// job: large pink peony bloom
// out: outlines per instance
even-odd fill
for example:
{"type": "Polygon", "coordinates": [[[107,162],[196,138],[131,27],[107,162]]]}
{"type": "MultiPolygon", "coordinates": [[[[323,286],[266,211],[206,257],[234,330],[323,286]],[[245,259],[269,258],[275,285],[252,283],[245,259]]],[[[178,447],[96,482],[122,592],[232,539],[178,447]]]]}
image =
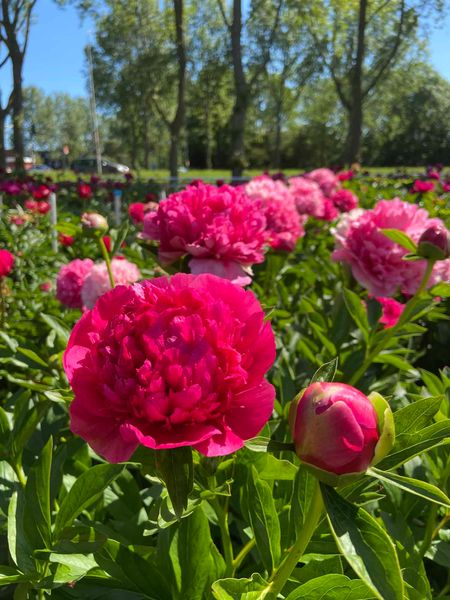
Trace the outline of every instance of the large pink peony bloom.
{"type": "Polygon", "coordinates": [[[275,346],[273,333],[254,294],[214,275],[195,275],[177,274],[170,278],[163,277],[144,281],[129,287],[118,286],[100,298],[92,311],[86,312],[73,329],[63,360],[64,368],[75,395],[70,408],[72,431],[85,439],[94,450],[111,462],[128,460],[139,444],[156,449],[167,449],[190,445],[208,457],[232,453],[243,446],[243,441],[256,435],[268,420],[273,409],[274,389],[263,377],[275,360],[275,346]]]}
{"type": "Polygon", "coordinates": [[[348,212],[358,207],[358,197],[351,191],[345,188],[338,190],[331,195],[331,200],[337,209],[341,212],[348,212]]]}
{"type": "MultiPolygon", "coordinates": [[[[350,263],[354,277],[375,296],[389,297],[400,291],[408,296],[414,294],[419,285],[425,270],[425,261],[404,261],[403,256],[408,253],[404,248],[388,239],[380,229],[392,228],[406,232],[416,243],[424,230],[433,225],[443,223],[438,219],[429,219],[427,211],[397,198],[389,201],[383,199],[371,210],[367,210],[358,218],[351,222],[343,235],[336,234],[336,248],[333,254],[333,260],[350,263]]],[[[430,285],[449,279],[450,267],[450,260],[437,262],[430,281],[430,285]]]]}
{"type": "Polygon", "coordinates": [[[252,179],[245,187],[245,191],[247,195],[253,199],[262,201],[265,210],[265,214],[267,222],[267,228],[270,233],[269,245],[276,250],[289,251],[294,249],[298,239],[305,234],[303,226],[308,216],[300,216],[298,212],[292,195],[288,187],[281,180],[274,180],[270,177],[265,175],[252,179]]]}
{"type": "Polygon", "coordinates": [[[327,168],[319,168],[305,174],[305,177],[314,181],[319,185],[322,191],[325,196],[331,196],[333,192],[337,190],[340,186],[340,181],[338,176],[334,172],[327,168]]]}
{"type": "Polygon", "coordinates": [[[319,186],[315,181],[302,177],[294,177],[289,180],[290,190],[295,202],[297,210],[301,215],[309,215],[319,219],[323,218],[325,214],[325,198],[319,186]]]}
{"type": "MultiPolygon", "coordinates": [[[[102,262],[93,266],[84,281],[81,291],[81,296],[83,307],[91,310],[100,296],[111,289],[106,263],[102,262]]],[[[112,271],[114,279],[115,285],[129,285],[135,282],[142,277],[139,270],[136,265],[122,258],[116,257],[111,262],[112,271]]]]}
{"type": "Polygon", "coordinates": [[[86,277],[92,268],[94,264],[91,259],[75,259],[66,265],[62,266],[57,277],[56,286],[56,296],[61,303],[70,308],[82,308],[81,290],[86,277]]]}
{"type": "MultiPolygon", "coordinates": [[[[266,229],[266,220],[263,208],[245,194],[243,190],[226,185],[219,187],[198,183],[170,196],[159,203],[158,210],[145,214],[143,238],[159,241],[159,258],[167,265],[185,255],[193,256],[190,265],[198,271],[211,265],[211,260],[232,265],[234,271],[241,266],[242,276],[245,276],[245,268],[255,263],[263,262],[265,248],[269,235],[266,229]],[[203,263],[205,258],[209,263],[203,263]]],[[[227,272],[227,278],[232,276],[227,272]]]]}

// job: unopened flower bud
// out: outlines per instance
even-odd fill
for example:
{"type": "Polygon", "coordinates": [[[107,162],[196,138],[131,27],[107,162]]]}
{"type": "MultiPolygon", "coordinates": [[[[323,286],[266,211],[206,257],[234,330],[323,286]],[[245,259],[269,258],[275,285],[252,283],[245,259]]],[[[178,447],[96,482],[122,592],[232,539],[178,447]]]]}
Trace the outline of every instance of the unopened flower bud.
{"type": "Polygon", "coordinates": [[[447,259],[450,255],[449,248],[450,244],[449,237],[449,233],[445,227],[439,223],[426,229],[422,234],[419,240],[417,254],[424,258],[438,260],[447,259]]]}
{"type": "Polygon", "coordinates": [[[102,234],[103,235],[108,229],[108,223],[105,217],[98,213],[90,212],[84,212],[81,217],[81,222],[83,229],[87,232],[102,234]]]}
{"type": "Polygon", "coordinates": [[[394,438],[393,416],[388,404],[378,393],[372,393],[368,397],[354,387],[341,383],[315,382],[297,396],[291,406],[289,420],[297,454],[304,465],[316,475],[318,479],[330,485],[338,485],[361,475],[372,465],[380,461],[392,449],[394,438]]]}

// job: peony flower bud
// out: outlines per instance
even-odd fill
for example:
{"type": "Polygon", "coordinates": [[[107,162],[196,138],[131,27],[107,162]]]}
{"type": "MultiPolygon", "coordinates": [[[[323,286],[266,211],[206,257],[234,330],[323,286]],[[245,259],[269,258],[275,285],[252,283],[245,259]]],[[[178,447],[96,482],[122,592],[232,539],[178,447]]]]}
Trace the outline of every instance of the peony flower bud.
{"type": "Polygon", "coordinates": [[[392,413],[388,404],[379,394],[373,393],[368,397],[352,386],[340,383],[315,382],[301,392],[294,400],[291,406],[289,420],[297,454],[305,466],[314,472],[318,479],[330,485],[338,485],[361,475],[372,465],[380,461],[392,449],[394,438],[394,427],[392,413]]]}
{"type": "Polygon", "coordinates": [[[98,233],[104,234],[108,229],[108,223],[105,217],[98,213],[90,212],[84,212],[81,217],[81,223],[84,230],[91,233],[93,232],[98,233]]]}
{"type": "Polygon", "coordinates": [[[437,224],[426,229],[419,238],[417,254],[423,258],[441,260],[450,257],[449,247],[450,245],[449,237],[449,233],[443,225],[437,224]]]}

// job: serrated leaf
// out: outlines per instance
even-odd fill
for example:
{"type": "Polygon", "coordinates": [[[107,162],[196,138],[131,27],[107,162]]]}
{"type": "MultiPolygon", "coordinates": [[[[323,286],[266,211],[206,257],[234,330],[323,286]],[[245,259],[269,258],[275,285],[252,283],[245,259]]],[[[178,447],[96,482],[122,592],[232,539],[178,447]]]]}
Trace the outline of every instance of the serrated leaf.
{"type": "Polygon", "coordinates": [[[385,529],[364,509],[353,505],[344,499],[331,487],[321,484],[321,489],[329,523],[338,548],[357,575],[361,578],[379,600],[403,600],[404,590],[403,582],[398,559],[395,548],[385,529]]]}
{"type": "Polygon", "coordinates": [[[117,464],[103,464],[92,467],[83,473],[75,482],[63,500],[56,516],[54,531],[55,538],[58,538],[62,530],[67,527],[71,526],[74,520],[79,514],[100,497],[105,489],[123,470],[123,465],[117,464]]]}

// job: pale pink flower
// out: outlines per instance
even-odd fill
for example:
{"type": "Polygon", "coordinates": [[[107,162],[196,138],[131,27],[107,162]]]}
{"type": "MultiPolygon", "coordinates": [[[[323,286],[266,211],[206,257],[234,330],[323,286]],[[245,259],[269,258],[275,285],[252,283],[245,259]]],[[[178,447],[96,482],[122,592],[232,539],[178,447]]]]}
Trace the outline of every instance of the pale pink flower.
{"type": "Polygon", "coordinates": [[[273,180],[271,177],[263,175],[255,178],[245,185],[245,190],[246,194],[253,199],[262,201],[265,210],[265,214],[267,222],[267,229],[270,234],[269,245],[276,250],[289,251],[294,249],[298,239],[305,234],[303,226],[308,216],[300,216],[298,212],[292,195],[288,187],[281,180],[273,180]]]}
{"type": "MultiPolygon", "coordinates": [[[[367,288],[372,295],[388,297],[394,295],[399,291],[407,295],[415,294],[424,273],[426,261],[404,261],[403,256],[409,251],[392,241],[382,233],[381,229],[398,229],[405,232],[416,243],[425,229],[433,225],[443,223],[438,219],[430,219],[426,210],[397,198],[389,201],[383,199],[371,210],[367,210],[358,218],[352,222],[343,235],[336,234],[336,248],[333,254],[333,260],[345,262],[351,266],[353,274],[360,284],[367,288]]],[[[450,260],[436,262],[429,285],[449,280],[450,260]]]]}
{"type": "Polygon", "coordinates": [[[294,177],[289,180],[289,188],[293,197],[298,212],[302,215],[309,215],[321,220],[325,213],[325,198],[321,190],[319,185],[315,182],[304,177],[294,177]]]}
{"type": "MultiPolygon", "coordinates": [[[[81,298],[83,306],[88,309],[92,309],[100,296],[111,289],[106,262],[102,262],[94,265],[84,280],[81,292],[81,298]]],[[[139,270],[136,265],[122,258],[117,257],[112,259],[111,264],[115,285],[129,285],[135,282],[142,277],[139,270]]]]}
{"type": "Polygon", "coordinates": [[[327,168],[319,168],[305,174],[305,177],[314,181],[319,185],[322,191],[325,196],[329,196],[340,187],[340,182],[338,176],[334,172],[327,168]]]}
{"type": "Polygon", "coordinates": [[[57,277],[56,286],[56,296],[61,303],[70,308],[82,308],[81,290],[86,277],[92,268],[94,264],[91,259],[76,259],[62,266],[57,277]]]}

